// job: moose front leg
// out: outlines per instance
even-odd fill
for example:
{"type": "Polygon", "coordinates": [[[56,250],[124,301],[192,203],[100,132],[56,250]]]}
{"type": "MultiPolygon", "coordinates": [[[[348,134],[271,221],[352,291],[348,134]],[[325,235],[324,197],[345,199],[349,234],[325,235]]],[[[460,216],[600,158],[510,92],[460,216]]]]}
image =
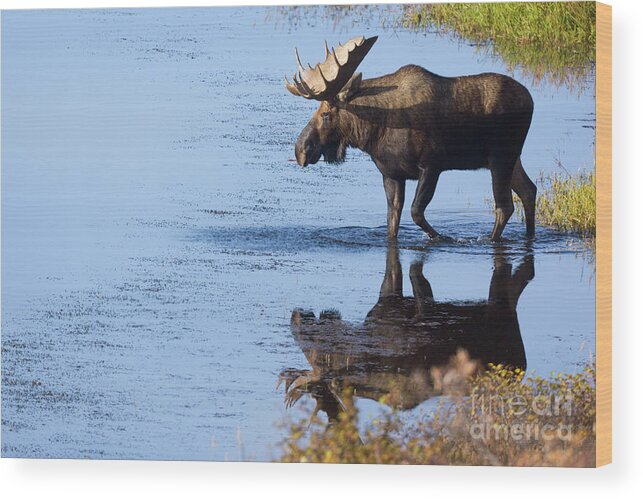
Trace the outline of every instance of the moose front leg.
{"type": "Polygon", "coordinates": [[[426,220],[424,213],[426,208],[434,196],[435,191],[440,172],[430,167],[428,168],[420,168],[420,174],[414,199],[412,204],[411,213],[413,221],[426,233],[432,238],[438,238],[439,234],[426,220]]]}
{"type": "Polygon", "coordinates": [[[400,218],[404,203],[405,195],[405,180],[397,180],[384,176],[383,179],[384,187],[387,199],[388,210],[387,215],[387,227],[388,239],[392,240],[396,239],[399,231],[400,218]]]}

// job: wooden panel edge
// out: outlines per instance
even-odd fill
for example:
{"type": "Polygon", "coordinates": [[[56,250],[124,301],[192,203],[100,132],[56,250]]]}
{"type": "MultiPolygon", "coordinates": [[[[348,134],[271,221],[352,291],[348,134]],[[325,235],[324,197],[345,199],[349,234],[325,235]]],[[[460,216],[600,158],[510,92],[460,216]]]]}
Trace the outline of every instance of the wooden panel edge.
{"type": "Polygon", "coordinates": [[[596,465],[601,466],[612,462],[612,263],[612,10],[611,6],[596,2],[596,178],[596,205],[597,215],[596,250],[596,387],[597,391],[596,408],[596,465]]]}

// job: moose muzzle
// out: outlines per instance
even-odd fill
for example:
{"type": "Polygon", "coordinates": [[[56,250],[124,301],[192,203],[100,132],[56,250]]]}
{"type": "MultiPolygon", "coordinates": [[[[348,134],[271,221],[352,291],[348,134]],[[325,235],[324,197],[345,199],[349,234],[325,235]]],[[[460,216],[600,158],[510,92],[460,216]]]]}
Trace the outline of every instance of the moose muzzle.
{"type": "Polygon", "coordinates": [[[314,164],[318,162],[321,156],[321,147],[318,134],[312,125],[308,124],[301,133],[295,145],[295,156],[298,164],[303,167],[307,166],[309,164],[314,164]]]}

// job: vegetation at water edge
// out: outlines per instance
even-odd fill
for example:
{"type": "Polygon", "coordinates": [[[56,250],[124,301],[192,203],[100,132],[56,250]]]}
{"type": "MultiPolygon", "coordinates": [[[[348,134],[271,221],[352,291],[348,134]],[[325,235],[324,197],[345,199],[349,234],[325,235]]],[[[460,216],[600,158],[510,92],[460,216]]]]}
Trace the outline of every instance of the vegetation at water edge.
{"type": "Polygon", "coordinates": [[[472,3],[405,5],[400,20],[401,26],[409,29],[423,31],[434,29],[447,33],[451,33],[484,48],[492,54],[498,56],[513,70],[519,66],[527,70],[536,82],[544,78],[560,85],[582,86],[588,69],[593,68],[596,58],[595,52],[596,34],[596,11],[594,2],[500,2],[496,3],[472,3]]]}
{"type": "Polygon", "coordinates": [[[365,428],[358,423],[358,413],[348,389],[342,396],[346,409],[332,425],[315,416],[310,421],[305,418],[290,425],[288,437],[284,440],[282,462],[478,465],[592,467],[595,463],[595,420],[596,410],[595,367],[591,362],[578,374],[553,374],[548,378],[527,376],[523,371],[500,365],[492,366],[474,376],[469,376],[471,363],[465,352],[459,352],[448,368],[432,372],[436,385],[446,394],[439,408],[409,422],[402,411],[394,409],[369,422],[365,428]]]}

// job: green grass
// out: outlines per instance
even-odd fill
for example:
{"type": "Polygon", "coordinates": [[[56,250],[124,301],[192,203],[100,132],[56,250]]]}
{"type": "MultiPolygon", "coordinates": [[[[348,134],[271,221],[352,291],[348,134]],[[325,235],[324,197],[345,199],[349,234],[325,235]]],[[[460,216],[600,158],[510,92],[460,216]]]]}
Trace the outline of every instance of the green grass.
{"type": "Polygon", "coordinates": [[[544,190],[537,200],[537,217],[540,223],[564,231],[573,232],[585,236],[595,236],[596,230],[596,179],[595,172],[571,176],[553,175],[543,180],[544,190]]]}
{"type": "MultiPolygon", "coordinates": [[[[572,233],[589,238],[595,237],[596,231],[596,176],[594,172],[573,175],[554,174],[541,178],[539,182],[540,186],[536,204],[536,216],[538,223],[548,226],[560,231],[572,233]]],[[[522,206],[518,202],[519,212],[522,212],[522,206]]]]}
{"type": "Polygon", "coordinates": [[[591,2],[513,2],[509,3],[490,3],[405,5],[399,24],[408,29],[423,31],[434,29],[450,33],[472,42],[503,59],[510,69],[523,68],[537,81],[543,79],[572,87],[583,86],[587,75],[593,68],[595,62],[596,22],[595,4],[591,2]]]}
{"type": "Polygon", "coordinates": [[[490,366],[485,372],[471,378],[468,357],[461,351],[447,369],[435,371],[435,382],[448,397],[437,411],[427,413],[411,422],[396,409],[363,426],[358,424],[358,413],[352,401],[350,389],[344,392],[345,411],[334,424],[328,425],[316,417],[310,421],[303,419],[290,425],[289,435],[283,443],[283,454],[280,460],[286,462],[475,465],[592,467],[595,463],[595,371],[593,363],[577,374],[555,375],[548,377],[525,377],[525,372],[500,366],[490,366]]]}

